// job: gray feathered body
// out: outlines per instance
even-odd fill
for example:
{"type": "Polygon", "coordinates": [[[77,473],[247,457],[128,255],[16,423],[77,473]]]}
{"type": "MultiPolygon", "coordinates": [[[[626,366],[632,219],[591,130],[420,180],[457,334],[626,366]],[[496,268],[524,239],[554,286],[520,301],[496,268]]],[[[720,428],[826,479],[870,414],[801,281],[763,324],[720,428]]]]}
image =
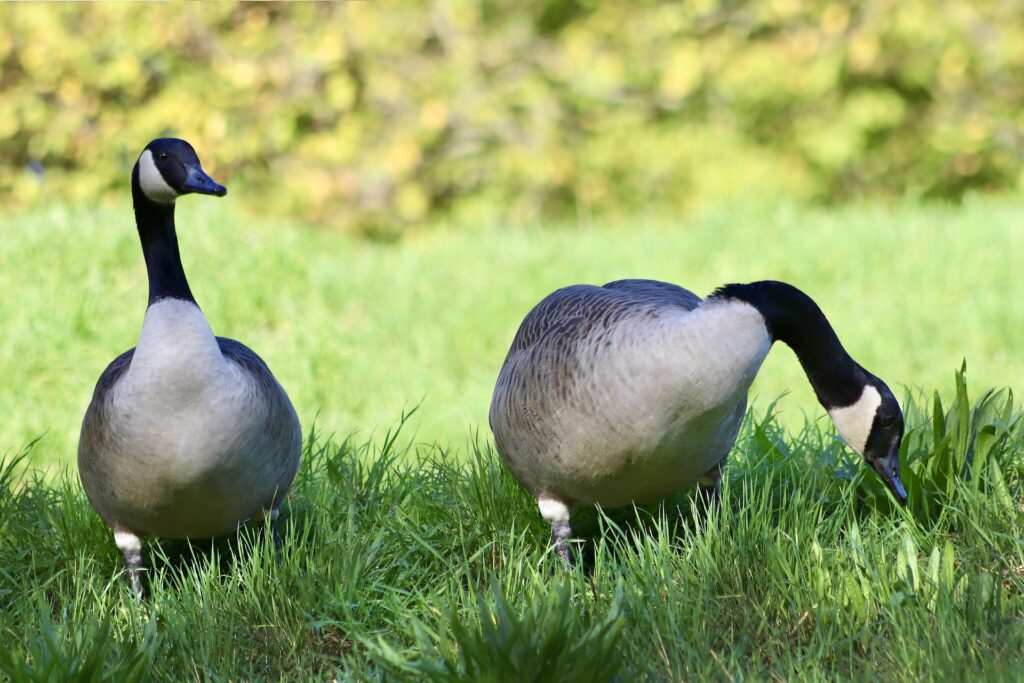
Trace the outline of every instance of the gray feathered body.
{"type": "Polygon", "coordinates": [[[109,526],[169,538],[215,536],[232,530],[241,522],[265,509],[277,507],[287,491],[300,463],[302,436],[298,418],[287,396],[261,358],[239,342],[215,336],[195,303],[166,298],[149,307],[138,346],[118,357],[101,375],[83,422],[78,457],[80,476],[90,502],[109,526]]]}
{"type": "Polygon", "coordinates": [[[625,280],[599,287],[580,285],[558,290],[539,303],[526,317],[515,338],[498,379],[489,412],[498,451],[517,478],[537,497],[551,497],[567,503],[615,505],[655,500],[696,481],[723,462],[734,442],[745,411],[747,392],[772,343],[763,318],[754,307],[740,301],[714,298],[705,301],[676,285],[646,280],[625,280]]]}

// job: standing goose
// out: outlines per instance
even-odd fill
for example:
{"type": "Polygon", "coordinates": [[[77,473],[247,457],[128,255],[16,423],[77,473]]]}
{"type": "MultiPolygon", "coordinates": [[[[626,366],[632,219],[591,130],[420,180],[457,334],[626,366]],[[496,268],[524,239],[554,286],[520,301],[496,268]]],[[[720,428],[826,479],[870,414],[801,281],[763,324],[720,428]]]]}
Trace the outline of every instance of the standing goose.
{"type": "Polygon", "coordinates": [[[603,286],[577,285],[558,290],[544,299],[526,316],[515,337],[497,381],[490,409],[490,423],[500,455],[518,480],[537,498],[541,514],[550,524],[556,553],[569,560],[570,504],[599,504],[610,507],[656,500],[695,482],[717,498],[722,466],[735,441],[745,411],[748,389],[775,340],[793,348],[812,386],[844,441],[873,467],[901,505],[907,502],[899,471],[899,450],[904,430],[902,411],[886,384],[854,361],[847,353],[821,310],[807,295],[791,285],[772,281],[724,285],[705,300],[677,285],[649,280],[620,280],[603,286]]]}
{"type": "Polygon", "coordinates": [[[138,346],[117,357],[100,376],[82,425],[78,454],[79,474],[90,504],[113,531],[117,547],[122,551],[133,591],[141,598],[141,536],[152,535],[168,538],[209,537],[227,533],[252,516],[262,516],[277,545],[281,543],[274,520],[300,462],[302,432],[288,396],[262,360],[240,342],[215,336],[189,288],[180,259],[174,221],[175,199],[189,193],[224,196],[227,190],[204,173],[194,149],[182,139],[156,139],[145,147],[132,172],[132,192],[136,222],[148,274],[149,298],[138,346]]]}

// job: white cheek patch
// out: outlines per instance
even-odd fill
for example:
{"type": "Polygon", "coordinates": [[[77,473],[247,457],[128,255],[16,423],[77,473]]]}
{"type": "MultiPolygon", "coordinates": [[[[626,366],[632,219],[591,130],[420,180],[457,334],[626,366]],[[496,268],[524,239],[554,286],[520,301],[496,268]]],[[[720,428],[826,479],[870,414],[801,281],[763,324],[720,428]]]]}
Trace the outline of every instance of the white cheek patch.
{"type": "Polygon", "coordinates": [[[151,151],[146,149],[140,157],[139,162],[139,180],[141,188],[148,198],[155,202],[164,204],[173,203],[179,195],[165,180],[156,165],[151,151]]]}
{"type": "Polygon", "coordinates": [[[870,385],[866,385],[860,398],[852,405],[846,407],[833,409],[828,412],[840,435],[846,444],[859,454],[863,455],[878,408],[882,400],[881,396],[877,389],[870,385]]]}

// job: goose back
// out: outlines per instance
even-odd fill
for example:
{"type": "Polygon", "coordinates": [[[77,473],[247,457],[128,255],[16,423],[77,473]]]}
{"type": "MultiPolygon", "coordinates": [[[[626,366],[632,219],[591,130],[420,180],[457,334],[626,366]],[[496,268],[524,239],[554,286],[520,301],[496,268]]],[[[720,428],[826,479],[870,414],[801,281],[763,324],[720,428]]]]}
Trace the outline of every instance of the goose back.
{"type": "Polygon", "coordinates": [[[581,317],[596,321],[611,322],[628,314],[638,315],[637,307],[647,307],[652,309],[677,307],[687,311],[692,310],[701,304],[701,298],[688,290],[673,284],[656,281],[636,279],[625,279],[608,283],[601,287],[589,285],[575,285],[557,290],[545,298],[530,311],[520,326],[510,348],[506,361],[516,353],[533,345],[552,327],[574,317],[581,317]]]}

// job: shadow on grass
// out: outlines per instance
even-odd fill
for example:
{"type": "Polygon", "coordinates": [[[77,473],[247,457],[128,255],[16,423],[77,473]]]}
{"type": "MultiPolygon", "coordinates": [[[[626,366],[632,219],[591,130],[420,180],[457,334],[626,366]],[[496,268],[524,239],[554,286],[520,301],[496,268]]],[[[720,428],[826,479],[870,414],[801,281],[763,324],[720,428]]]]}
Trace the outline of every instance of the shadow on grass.
{"type": "Polygon", "coordinates": [[[671,546],[681,543],[690,535],[704,533],[717,533],[721,531],[719,503],[709,503],[695,487],[675,493],[658,503],[604,509],[594,506],[581,506],[572,508],[573,549],[578,555],[583,570],[588,576],[594,569],[597,544],[606,543],[610,557],[624,561],[626,556],[635,554],[645,539],[661,535],[671,546]]]}
{"type": "MultiPolygon", "coordinates": [[[[293,507],[285,506],[277,522],[277,527],[282,539],[282,547],[275,548],[269,531],[260,520],[249,520],[230,533],[211,538],[179,539],[147,538],[144,547],[144,559],[147,570],[143,578],[143,587],[146,597],[150,596],[154,570],[161,570],[169,587],[176,591],[183,590],[196,576],[209,574],[215,564],[216,573],[225,582],[231,580],[238,566],[252,562],[254,555],[266,551],[279,559],[295,545],[307,546],[317,543],[315,515],[302,504],[293,507]]],[[[297,559],[301,563],[306,555],[301,552],[297,559]]]]}

